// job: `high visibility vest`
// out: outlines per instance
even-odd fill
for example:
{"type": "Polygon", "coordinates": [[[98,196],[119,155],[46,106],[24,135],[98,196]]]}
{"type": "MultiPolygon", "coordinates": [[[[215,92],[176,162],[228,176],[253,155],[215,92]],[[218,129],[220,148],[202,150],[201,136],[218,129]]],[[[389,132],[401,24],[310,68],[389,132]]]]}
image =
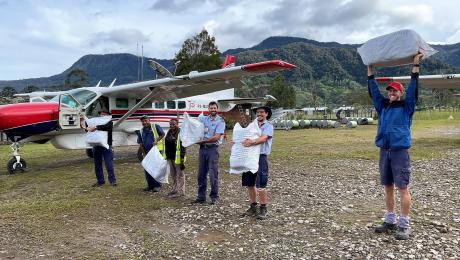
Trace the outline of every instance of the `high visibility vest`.
{"type": "Polygon", "coordinates": [[[157,147],[159,151],[163,153],[163,157],[165,158],[166,156],[164,150],[164,138],[162,139],[158,142],[159,136],[158,131],[157,133],[156,125],[155,123],[151,123],[151,129],[153,133],[155,141],[157,142],[157,147]]]}
{"type": "MultiPolygon", "coordinates": [[[[180,137],[178,133],[176,141],[176,147],[175,160],[175,164],[181,164],[181,152],[180,137]]],[[[184,163],[186,162],[186,156],[184,156],[183,164],[184,163]]]]}

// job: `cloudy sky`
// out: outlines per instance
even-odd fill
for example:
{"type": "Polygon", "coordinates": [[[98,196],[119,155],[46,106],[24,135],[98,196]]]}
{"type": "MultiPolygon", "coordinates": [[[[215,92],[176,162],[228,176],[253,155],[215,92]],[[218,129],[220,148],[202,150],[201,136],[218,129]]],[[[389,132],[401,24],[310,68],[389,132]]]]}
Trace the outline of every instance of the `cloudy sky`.
{"type": "Polygon", "coordinates": [[[60,73],[70,66],[83,55],[127,52],[137,54],[137,44],[144,46],[144,56],[171,59],[180,48],[184,40],[194,35],[205,28],[216,38],[217,45],[222,52],[230,48],[250,47],[270,36],[293,36],[313,39],[319,41],[335,41],[341,43],[362,43],[371,38],[402,29],[412,29],[418,32],[426,41],[434,43],[460,43],[460,17],[458,13],[459,1],[455,0],[277,0],[158,0],[143,1],[101,0],[96,1],[82,0],[0,0],[0,80],[7,80],[49,76],[60,73]]]}

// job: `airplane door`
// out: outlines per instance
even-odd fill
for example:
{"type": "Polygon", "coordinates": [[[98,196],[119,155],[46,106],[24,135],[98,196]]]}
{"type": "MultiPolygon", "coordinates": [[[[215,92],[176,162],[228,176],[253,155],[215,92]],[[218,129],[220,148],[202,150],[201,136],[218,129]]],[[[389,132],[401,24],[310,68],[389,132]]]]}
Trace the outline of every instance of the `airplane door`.
{"type": "Polygon", "coordinates": [[[59,97],[59,125],[61,129],[80,129],[80,117],[82,114],[82,110],[83,110],[81,105],[72,95],[68,94],[61,94],[59,97]]]}

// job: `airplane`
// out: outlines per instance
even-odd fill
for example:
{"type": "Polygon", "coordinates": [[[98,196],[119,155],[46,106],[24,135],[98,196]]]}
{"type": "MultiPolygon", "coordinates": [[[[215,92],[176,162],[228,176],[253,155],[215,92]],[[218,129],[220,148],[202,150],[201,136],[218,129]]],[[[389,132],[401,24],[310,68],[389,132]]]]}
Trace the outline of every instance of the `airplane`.
{"type": "MultiPolygon", "coordinates": [[[[451,89],[460,88],[460,74],[442,74],[438,75],[419,75],[419,85],[422,87],[441,89],[451,89]]],[[[376,81],[379,83],[384,83],[386,84],[393,81],[397,81],[407,85],[410,81],[411,77],[409,76],[400,76],[396,77],[376,77],[376,81]]]]}
{"type": "Polygon", "coordinates": [[[185,75],[178,76],[168,75],[163,78],[114,86],[115,81],[108,87],[100,87],[99,83],[93,87],[84,87],[62,92],[35,92],[17,95],[30,97],[30,102],[6,105],[0,106],[0,132],[5,133],[8,139],[12,141],[13,158],[7,162],[7,171],[11,174],[17,171],[24,171],[27,167],[26,161],[19,154],[20,146],[27,142],[45,143],[50,141],[53,146],[59,149],[88,149],[85,140],[86,133],[81,126],[81,117],[93,117],[98,115],[98,111],[107,110],[111,112],[114,124],[113,133],[113,146],[137,145],[137,136],[135,131],[142,127],[139,118],[144,115],[149,116],[153,122],[158,122],[164,128],[171,118],[180,118],[185,111],[192,116],[197,116],[203,112],[207,113],[207,106],[210,100],[217,101],[209,93],[224,94],[225,98],[218,100],[220,113],[229,111],[239,104],[250,102],[262,102],[274,99],[270,96],[260,99],[248,99],[234,98],[234,88],[243,86],[241,78],[245,76],[252,76],[297,68],[292,64],[279,60],[273,60],[237,66],[232,65],[234,58],[226,58],[221,69],[202,72],[193,71],[185,75]],[[47,101],[53,94],[54,97],[47,101]]]}

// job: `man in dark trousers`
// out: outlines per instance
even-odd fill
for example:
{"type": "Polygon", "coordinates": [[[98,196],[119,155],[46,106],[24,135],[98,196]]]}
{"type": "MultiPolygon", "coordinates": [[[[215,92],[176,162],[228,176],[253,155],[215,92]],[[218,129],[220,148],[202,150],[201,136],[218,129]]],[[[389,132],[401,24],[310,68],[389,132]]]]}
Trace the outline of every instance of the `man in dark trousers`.
{"type": "MultiPolygon", "coordinates": [[[[100,131],[107,131],[107,137],[108,135],[107,143],[109,146],[109,150],[105,147],[101,146],[97,146],[93,147],[93,154],[95,169],[95,173],[97,180],[93,187],[101,186],[105,184],[105,178],[104,180],[102,161],[104,161],[108,175],[108,180],[112,186],[117,186],[116,179],[114,172],[113,163],[112,136],[113,123],[111,120],[109,122],[103,125],[99,125],[94,127],[86,127],[85,130],[89,132],[100,131]]],[[[98,116],[110,116],[110,113],[107,111],[100,111],[98,116]]]]}
{"type": "MultiPolygon", "coordinates": [[[[164,153],[164,146],[162,140],[165,134],[162,128],[158,125],[150,122],[149,116],[143,115],[140,119],[142,123],[143,127],[140,132],[138,138],[137,143],[139,143],[144,150],[144,156],[156,145],[158,149],[161,153],[164,153]]],[[[145,176],[147,182],[147,186],[144,191],[158,192],[162,186],[160,182],[156,181],[148,172],[144,170],[145,176]]]]}
{"type": "Polygon", "coordinates": [[[216,204],[219,197],[218,194],[218,173],[219,153],[218,148],[225,129],[225,121],[217,114],[218,106],[216,102],[213,101],[208,104],[209,115],[198,119],[203,123],[205,128],[204,139],[197,144],[200,144],[199,157],[198,184],[198,192],[197,197],[194,203],[203,204],[206,200],[207,178],[209,174],[211,187],[210,196],[212,205],[216,204]]]}

